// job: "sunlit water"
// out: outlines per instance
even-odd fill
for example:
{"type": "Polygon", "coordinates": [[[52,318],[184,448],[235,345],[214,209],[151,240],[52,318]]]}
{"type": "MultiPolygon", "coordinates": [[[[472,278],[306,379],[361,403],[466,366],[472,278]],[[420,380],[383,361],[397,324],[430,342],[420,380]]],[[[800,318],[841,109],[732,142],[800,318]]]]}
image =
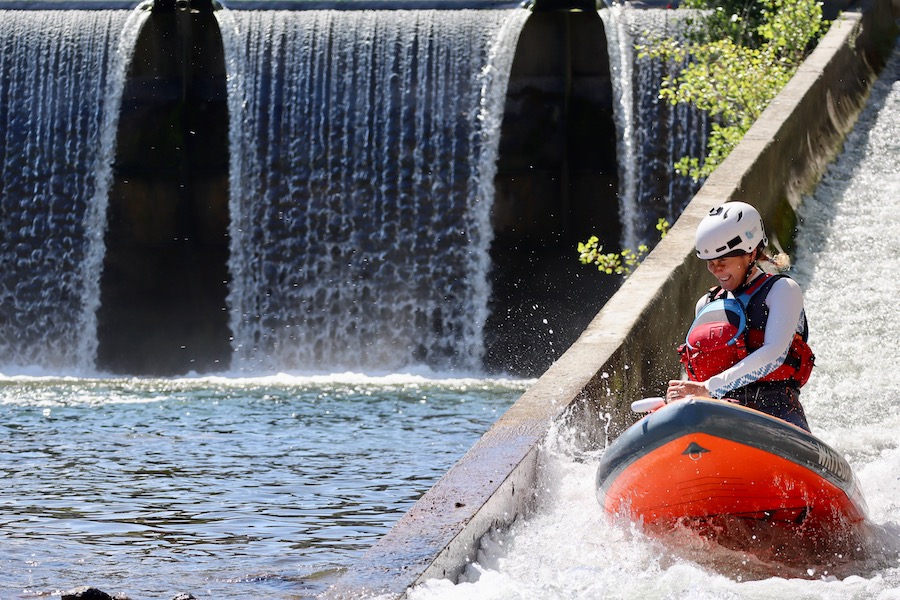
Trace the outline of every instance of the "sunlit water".
{"type": "Polygon", "coordinates": [[[523,390],[527,382],[477,379],[444,380],[410,375],[367,377],[348,375],[320,377],[125,379],[1,376],[0,385],[0,598],[43,598],[80,585],[92,585],[112,594],[126,594],[135,599],[169,599],[183,591],[197,598],[278,599],[309,597],[320,591],[360,555],[487,430],[523,390]]]}
{"type": "MultiPolygon", "coordinates": [[[[135,379],[47,375],[91,370],[97,347],[96,323],[107,199],[118,112],[125,72],[147,11],[0,11],[0,305],[0,599],[45,597],[82,584],[138,599],[168,598],[185,591],[199,598],[270,599],[309,597],[322,589],[367,548],[474,443],[520,394],[528,382],[405,375],[245,378],[135,379]]],[[[519,31],[531,12],[519,9],[483,11],[244,11],[223,19],[232,124],[232,306],[236,372],[247,374],[301,368],[407,371],[413,364],[479,365],[486,312],[490,206],[506,83],[519,31]],[[276,174],[273,163],[292,165],[276,174]],[[243,152],[262,155],[258,165],[243,152]]]]}
{"type": "Polygon", "coordinates": [[[566,432],[559,432],[544,451],[540,503],[534,515],[484,540],[477,564],[470,565],[461,582],[429,581],[412,592],[412,600],[479,599],[711,599],[736,598],[781,599],[900,599],[900,416],[899,321],[895,316],[898,291],[900,199],[900,52],[897,48],[846,146],[813,196],[804,200],[794,275],[804,288],[818,366],[802,396],[813,432],[846,455],[857,474],[870,509],[872,538],[863,557],[830,565],[814,564],[792,569],[719,548],[690,536],[668,545],[649,539],[631,525],[610,523],[602,516],[593,490],[597,455],[578,455],[568,448],[566,432]]]}

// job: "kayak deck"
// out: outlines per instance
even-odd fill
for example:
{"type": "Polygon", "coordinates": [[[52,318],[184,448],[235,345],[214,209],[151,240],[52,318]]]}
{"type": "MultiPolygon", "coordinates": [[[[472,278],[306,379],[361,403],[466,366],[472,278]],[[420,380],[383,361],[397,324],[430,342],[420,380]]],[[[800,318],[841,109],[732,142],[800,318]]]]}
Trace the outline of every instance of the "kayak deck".
{"type": "Polygon", "coordinates": [[[597,471],[597,493],[600,504],[610,515],[623,515],[653,530],[665,530],[682,524],[715,537],[750,535],[764,526],[818,547],[837,541],[866,519],[866,506],[855,475],[845,459],[809,432],[758,411],[721,401],[695,399],[669,404],[639,421],[613,442],[605,452],[597,471]]]}

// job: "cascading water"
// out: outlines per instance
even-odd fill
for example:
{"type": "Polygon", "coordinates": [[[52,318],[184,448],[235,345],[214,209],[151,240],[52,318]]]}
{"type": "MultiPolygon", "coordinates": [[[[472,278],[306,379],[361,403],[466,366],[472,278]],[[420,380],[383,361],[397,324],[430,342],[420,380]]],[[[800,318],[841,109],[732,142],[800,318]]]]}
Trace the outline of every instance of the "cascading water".
{"type": "Polygon", "coordinates": [[[618,135],[619,197],[623,247],[633,249],[658,235],[655,229],[657,219],[666,218],[671,222],[678,216],[702,183],[674,173],[673,164],[683,156],[702,156],[705,152],[708,123],[704,113],[686,105],[670,106],[659,101],[658,93],[663,78],[671,73],[671,66],[654,59],[637,56],[636,46],[651,45],[656,37],[678,37],[682,26],[679,11],[647,9],[637,10],[616,5],[599,11],[606,32],[614,96],[614,113],[618,135]]]}
{"type": "Polygon", "coordinates": [[[103,234],[121,92],[129,56],[146,11],[4,11],[0,24],[0,237],[0,364],[56,368],[92,368],[96,344],[95,313],[99,295],[98,284],[103,255],[103,234]]]}
{"type": "Polygon", "coordinates": [[[636,157],[634,125],[634,94],[632,89],[633,53],[630,43],[631,37],[626,30],[626,24],[622,15],[624,8],[617,6],[599,11],[606,35],[614,100],[614,114],[617,132],[617,158],[619,170],[619,194],[620,220],[622,224],[622,245],[626,248],[636,248],[637,234],[637,177],[635,173],[636,157]]]}
{"type": "Polygon", "coordinates": [[[518,35],[529,12],[519,9],[496,11],[332,11],[264,12],[218,11],[228,66],[231,149],[231,322],[236,369],[357,368],[394,369],[421,362],[439,368],[480,366],[482,329],[487,311],[491,204],[499,127],[508,77],[518,35]]]}

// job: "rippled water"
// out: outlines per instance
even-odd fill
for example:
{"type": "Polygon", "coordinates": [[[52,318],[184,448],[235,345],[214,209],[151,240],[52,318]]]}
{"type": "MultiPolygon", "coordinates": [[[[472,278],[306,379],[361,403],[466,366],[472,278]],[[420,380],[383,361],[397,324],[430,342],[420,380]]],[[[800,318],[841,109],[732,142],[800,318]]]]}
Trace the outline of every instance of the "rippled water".
{"type": "Polygon", "coordinates": [[[847,456],[858,476],[869,507],[872,536],[858,558],[835,556],[830,565],[814,563],[791,568],[727,550],[691,536],[667,545],[648,538],[632,525],[611,523],[601,514],[593,485],[599,454],[581,454],[571,449],[563,431],[544,449],[540,504],[534,515],[484,539],[478,560],[458,583],[435,579],[412,591],[411,600],[488,600],[709,599],[900,600],[900,401],[900,350],[900,322],[895,315],[900,286],[897,276],[900,211],[900,50],[898,46],[846,145],[812,198],[804,200],[794,275],[804,289],[811,330],[810,342],[817,355],[817,367],[802,397],[813,433],[847,456]]]}
{"type": "Polygon", "coordinates": [[[0,376],[0,598],[44,597],[83,584],[139,599],[168,598],[187,591],[199,598],[280,599],[307,597],[321,590],[366,549],[485,432],[523,390],[527,382],[473,379],[442,380],[399,375],[378,378],[343,375],[324,377],[128,379],[0,376]]]}

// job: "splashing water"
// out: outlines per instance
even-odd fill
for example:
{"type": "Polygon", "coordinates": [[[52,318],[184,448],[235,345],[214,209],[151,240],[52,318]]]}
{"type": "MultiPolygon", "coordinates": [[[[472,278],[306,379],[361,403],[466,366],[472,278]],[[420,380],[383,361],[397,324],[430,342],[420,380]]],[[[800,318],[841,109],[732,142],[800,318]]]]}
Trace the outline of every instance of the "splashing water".
{"type": "Polygon", "coordinates": [[[900,445],[895,432],[900,428],[900,405],[896,397],[900,382],[892,340],[900,339],[900,323],[893,316],[897,289],[895,233],[900,226],[900,51],[897,47],[844,149],[812,197],[804,200],[797,242],[798,253],[794,275],[804,289],[818,366],[802,395],[813,433],[847,456],[859,478],[869,506],[873,537],[864,559],[830,566],[811,564],[796,571],[765,563],[745,554],[730,552],[687,534],[678,548],[648,538],[630,523],[611,523],[603,517],[595,496],[594,479],[598,455],[570,450],[566,431],[556,432],[544,449],[537,511],[505,531],[492,532],[483,542],[477,560],[458,583],[433,579],[412,591],[412,600],[444,600],[461,598],[630,599],[812,598],[831,600],[897,599],[900,580],[900,445]]]}

